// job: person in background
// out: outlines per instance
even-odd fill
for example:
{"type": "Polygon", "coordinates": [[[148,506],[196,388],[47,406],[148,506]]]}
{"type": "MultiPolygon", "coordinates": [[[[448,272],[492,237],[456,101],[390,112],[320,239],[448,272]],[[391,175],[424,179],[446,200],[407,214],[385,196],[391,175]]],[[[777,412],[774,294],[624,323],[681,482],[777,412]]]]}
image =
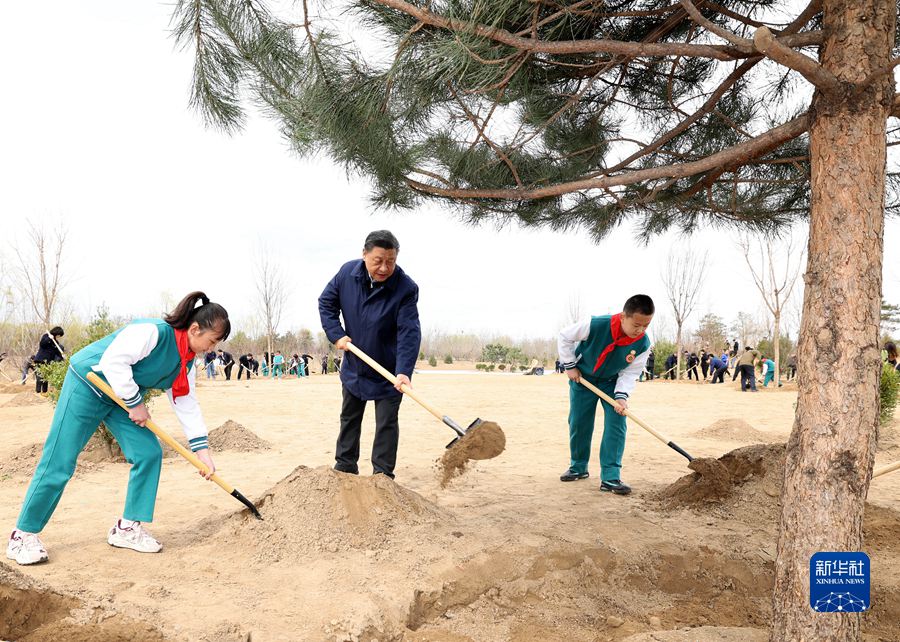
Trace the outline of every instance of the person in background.
{"type": "Polygon", "coordinates": [[[217,373],[216,372],[215,362],[216,360],[216,352],[211,350],[205,354],[204,362],[206,371],[206,379],[215,379],[217,373]]]}
{"type": "Polygon", "coordinates": [[[746,346],[744,352],[738,360],[735,375],[740,371],[741,379],[741,391],[745,393],[748,389],[753,392],[757,392],[756,383],[756,376],[755,372],[756,366],[761,354],[750,346],[746,346]]]}
{"type": "Polygon", "coordinates": [[[39,343],[39,349],[32,359],[35,366],[35,392],[39,394],[48,392],[48,382],[40,376],[39,366],[58,361],[64,360],[64,350],[58,340],[64,335],[63,328],[56,326],[49,331],[43,334],[39,343]]]}
{"type": "Polygon", "coordinates": [[[239,358],[237,379],[240,380],[244,374],[247,380],[251,379],[252,365],[251,367],[252,354],[248,353],[246,354],[242,354],[239,358]]]}
{"type": "Polygon", "coordinates": [[[226,381],[230,381],[231,374],[234,364],[233,356],[228,352],[220,349],[218,352],[218,357],[222,363],[223,370],[225,375],[226,381]]]}
{"type": "Polygon", "coordinates": [[[691,352],[687,360],[687,367],[688,379],[695,379],[699,382],[700,381],[698,367],[700,360],[695,352],[691,352]]]}
{"type": "Polygon", "coordinates": [[[760,359],[762,364],[763,387],[767,387],[770,382],[774,380],[775,372],[775,362],[763,354],[760,359]]]}
{"type": "Polygon", "coordinates": [[[792,353],[788,358],[787,364],[788,370],[787,375],[788,375],[787,379],[792,380],[796,378],[797,366],[797,359],[796,354],[792,353]]]}
{"type": "Polygon", "coordinates": [[[898,350],[896,344],[892,342],[887,342],[885,345],[885,350],[887,354],[885,362],[894,367],[894,369],[900,372],[900,358],[898,358],[898,350]]]}
{"type": "Polygon", "coordinates": [[[284,365],[284,357],[280,351],[276,351],[273,358],[272,365],[272,375],[274,378],[281,379],[283,375],[284,365]]]}
{"type": "Polygon", "coordinates": [[[727,355],[723,355],[725,358],[721,356],[714,356],[712,359],[710,364],[712,373],[712,377],[711,384],[724,383],[724,376],[727,370],[727,355]]]}

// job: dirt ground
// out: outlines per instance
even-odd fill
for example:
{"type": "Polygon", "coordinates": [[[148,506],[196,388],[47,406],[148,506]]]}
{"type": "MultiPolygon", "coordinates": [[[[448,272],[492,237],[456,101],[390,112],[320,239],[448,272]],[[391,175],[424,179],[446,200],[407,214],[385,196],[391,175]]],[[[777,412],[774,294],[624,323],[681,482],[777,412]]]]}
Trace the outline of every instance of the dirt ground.
{"type": "MultiPolygon", "coordinates": [[[[52,557],[49,564],[25,568],[4,559],[0,567],[0,640],[175,640],[179,641],[528,642],[627,640],[634,642],[763,641],[770,616],[780,463],[778,446],[740,451],[721,461],[733,476],[711,492],[693,487],[686,461],[636,425],[630,425],[622,477],[636,490],[629,498],[599,493],[596,438],[590,480],[564,484],[557,480],[568,464],[566,379],[561,375],[529,376],[427,373],[413,379],[419,394],[465,427],[476,417],[497,422],[506,434],[505,450],[495,459],[476,461],[443,488],[437,463],[454,434],[408,398],[401,406],[401,436],[396,482],[368,475],[374,413],[366,414],[360,478],[331,472],[340,403],[340,385],[336,375],[272,380],[201,382],[198,392],[209,429],[235,421],[255,446],[239,451],[234,429],[214,457],[222,477],[256,502],[266,521],[254,520],[240,504],[177,457],[166,457],[152,532],[166,547],[160,555],[144,555],[107,546],[105,536],[123,505],[129,464],[91,461],[77,471],[42,537],[52,557]]],[[[756,442],[785,442],[790,431],[796,392],[788,389],[743,394],[732,385],[656,382],[638,384],[630,406],[636,414],[696,457],[718,457],[756,442]]],[[[862,618],[866,641],[900,641],[900,472],[877,479],[870,489],[866,529],[873,570],[873,609],[862,618]]],[[[12,529],[52,412],[48,402],[10,403],[16,392],[0,393],[0,524],[12,529]]],[[[900,426],[895,422],[885,433],[876,466],[900,458],[900,426]]],[[[163,399],[150,410],[158,423],[180,436],[175,416],[163,399]]]]}

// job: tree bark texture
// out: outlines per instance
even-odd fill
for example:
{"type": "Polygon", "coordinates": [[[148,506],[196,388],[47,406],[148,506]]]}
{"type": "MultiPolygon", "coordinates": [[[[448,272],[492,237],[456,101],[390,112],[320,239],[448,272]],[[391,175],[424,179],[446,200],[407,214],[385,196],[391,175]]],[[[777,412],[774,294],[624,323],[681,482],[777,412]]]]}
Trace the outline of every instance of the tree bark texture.
{"type": "Polygon", "coordinates": [[[867,89],[858,90],[856,84],[889,62],[896,17],[895,5],[889,0],[855,2],[824,0],[824,40],[820,56],[821,64],[842,82],[842,95],[825,99],[818,91],[813,100],[813,122],[810,129],[811,203],[807,274],[798,352],[799,395],[795,422],[787,448],[773,598],[772,642],[854,641],[860,638],[860,615],[843,613],[814,613],[809,604],[809,560],[816,551],[862,551],[862,517],[874,459],[878,420],[878,388],[881,369],[878,341],[882,279],[884,203],[886,160],[886,123],[893,99],[893,77],[882,78],[867,89]]]}

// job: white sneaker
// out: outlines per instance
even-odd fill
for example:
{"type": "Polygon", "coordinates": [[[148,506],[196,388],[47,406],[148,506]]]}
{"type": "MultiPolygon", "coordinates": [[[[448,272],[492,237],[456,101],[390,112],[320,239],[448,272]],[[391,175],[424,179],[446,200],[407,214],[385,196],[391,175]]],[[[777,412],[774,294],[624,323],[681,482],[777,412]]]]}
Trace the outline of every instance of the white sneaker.
{"type": "Polygon", "coordinates": [[[29,565],[48,561],[48,554],[38,535],[34,533],[27,533],[17,530],[13,530],[10,537],[6,554],[8,559],[14,560],[21,565],[29,565]]]}
{"type": "Polygon", "coordinates": [[[127,527],[122,527],[120,519],[110,530],[108,536],[108,543],[115,547],[126,548],[144,553],[156,553],[161,551],[163,547],[162,544],[152,537],[146,529],[142,526],[140,522],[133,522],[131,526],[127,527]]]}

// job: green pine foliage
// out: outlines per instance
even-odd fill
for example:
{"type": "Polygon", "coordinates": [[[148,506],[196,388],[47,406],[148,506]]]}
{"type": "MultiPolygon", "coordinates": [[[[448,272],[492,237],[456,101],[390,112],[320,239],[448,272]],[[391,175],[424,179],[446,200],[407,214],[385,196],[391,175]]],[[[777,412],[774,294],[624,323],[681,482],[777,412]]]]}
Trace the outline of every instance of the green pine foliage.
{"type": "MultiPolygon", "coordinates": [[[[608,39],[632,43],[708,44],[710,36],[682,14],[674,19],[669,5],[653,0],[627,0],[611,5],[570,0],[542,3],[520,0],[437,0],[413,5],[456,23],[451,29],[432,25],[373,0],[351,0],[342,5],[376,40],[391,47],[390,59],[381,63],[327,23],[288,11],[276,16],[262,0],[178,0],[174,14],[174,34],[180,46],[194,51],[195,65],[191,102],[209,123],[232,132],[244,123],[243,103],[253,99],[265,106],[297,153],[308,155],[323,152],[372,183],[372,203],[387,208],[412,208],[429,199],[459,207],[468,221],[510,221],[562,230],[579,227],[598,240],[632,216],[642,237],[676,227],[688,232],[703,224],[740,224],[743,229],[770,230],[805,216],[809,208],[808,143],[805,133],[751,158],[699,174],[629,181],[603,189],[571,189],[564,193],[521,198],[455,194],[460,190],[535,189],[704,159],[794,117],[795,75],[757,57],[737,57],[726,62],[693,56],[643,56],[635,58],[603,53],[545,53],[501,43],[466,25],[478,24],[552,44],[608,39]]],[[[725,16],[730,12],[778,22],[768,1],[722,0],[720,10],[700,7],[705,17],[738,32],[746,25],[725,16]]]]}

